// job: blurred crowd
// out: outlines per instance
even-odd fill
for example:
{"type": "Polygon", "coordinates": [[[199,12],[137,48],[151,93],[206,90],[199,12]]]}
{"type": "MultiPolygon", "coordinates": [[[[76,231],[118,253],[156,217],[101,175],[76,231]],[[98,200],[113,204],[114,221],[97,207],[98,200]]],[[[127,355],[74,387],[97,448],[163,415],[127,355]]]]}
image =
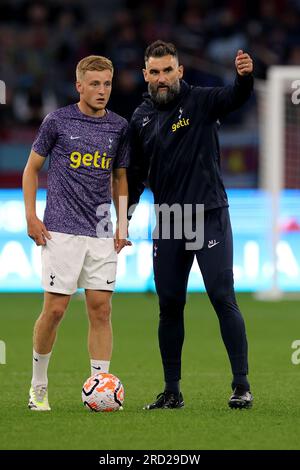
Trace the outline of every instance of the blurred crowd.
{"type": "Polygon", "coordinates": [[[206,0],[100,0],[1,0],[0,29],[0,79],[5,81],[7,89],[7,107],[0,106],[2,123],[1,127],[2,137],[5,127],[9,129],[12,123],[22,126],[36,126],[49,111],[78,100],[74,85],[76,64],[83,57],[90,54],[104,55],[112,59],[116,70],[110,108],[129,119],[134,108],[140,103],[142,94],[146,89],[141,72],[144,50],[147,45],[158,38],[175,42],[181,54],[181,61],[186,67],[185,77],[190,83],[209,86],[226,84],[234,78],[234,60],[237,49],[247,50],[254,57],[256,77],[264,79],[269,66],[277,64],[300,64],[300,0],[241,1],[235,0],[222,1],[206,0]]]}

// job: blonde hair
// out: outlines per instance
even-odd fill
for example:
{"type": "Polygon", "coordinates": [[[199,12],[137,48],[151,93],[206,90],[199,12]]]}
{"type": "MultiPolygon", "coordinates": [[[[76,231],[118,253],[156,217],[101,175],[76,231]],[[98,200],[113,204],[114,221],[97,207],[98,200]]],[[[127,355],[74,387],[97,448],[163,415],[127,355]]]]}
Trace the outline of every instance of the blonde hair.
{"type": "Polygon", "coordinates": [[[79,61],[76,68],[76,80],[78,81],[82,80],[84,75],[86,71],[97,71],[110,70],[113,74],[113,70],[114,72],[112,61],[107,58],[102,56],[92,55],[91,55],[86,57],[79,61]]]}

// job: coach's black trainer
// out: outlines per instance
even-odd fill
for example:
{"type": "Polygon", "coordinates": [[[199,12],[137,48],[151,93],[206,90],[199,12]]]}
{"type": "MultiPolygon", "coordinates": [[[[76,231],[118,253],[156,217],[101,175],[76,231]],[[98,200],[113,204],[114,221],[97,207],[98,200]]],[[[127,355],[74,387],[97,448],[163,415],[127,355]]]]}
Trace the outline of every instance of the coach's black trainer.
{"type": "Polygon", "coordinates": [[[239,409],[247,408],[251,408],[253,403],[253,397],[250,391],[243,388],[239,386],[238,386],[234,389],[233,393],[230,398],[228,404],[230,408],[239,409]]]}
{"type": "Polygon", "coordinates": [[[146,405],[145,405],[143,409],[147,410],[158,409],[170,409],[181,408],[184,406],[184,402],[182,394],[183,393],[179,393],[179,395],[173,393],[173,392],[164,391],[164,392],[159,394],[157,397],[156,401],[150,404],[146,405]]]}

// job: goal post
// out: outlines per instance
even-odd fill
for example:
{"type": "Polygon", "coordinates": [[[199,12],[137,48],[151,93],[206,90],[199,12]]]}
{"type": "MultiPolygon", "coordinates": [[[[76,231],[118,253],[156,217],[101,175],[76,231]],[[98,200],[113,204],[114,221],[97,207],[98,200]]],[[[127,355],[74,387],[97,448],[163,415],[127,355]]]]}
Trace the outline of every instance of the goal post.
{"type": "Polygon", "coordinates": [[[259,81],[256,87],[258,102],[258,111],[260,142],[259,169],[259,187],[266,191],[270,214],[265,216],[269,218],[270,262],[272,280],[270,290],[257,292],[256,298],[267,299],[280,299],[283,295],[279,284],[278,261],[278,246],[280,239],[280,205],[282,190],[287,189],[300,189],[300,183],[300,66],[273,66],[269,68],[266,82],[259,81]]]}

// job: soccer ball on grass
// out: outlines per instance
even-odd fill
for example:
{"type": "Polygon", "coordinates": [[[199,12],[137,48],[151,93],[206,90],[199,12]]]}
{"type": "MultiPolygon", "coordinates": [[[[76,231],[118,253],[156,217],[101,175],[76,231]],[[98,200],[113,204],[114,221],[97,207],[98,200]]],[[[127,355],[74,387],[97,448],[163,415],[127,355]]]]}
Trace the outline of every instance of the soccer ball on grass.
{"type": "Polygon", "coordinates": [[[118,377],[108,373],[97,373],[87,379],[82,388],[82,400],[84,405],[92,411],[98,412],[101,411],[103,412],[116,411],[121,409],[124,401],[124,387],[118,377]]]}

